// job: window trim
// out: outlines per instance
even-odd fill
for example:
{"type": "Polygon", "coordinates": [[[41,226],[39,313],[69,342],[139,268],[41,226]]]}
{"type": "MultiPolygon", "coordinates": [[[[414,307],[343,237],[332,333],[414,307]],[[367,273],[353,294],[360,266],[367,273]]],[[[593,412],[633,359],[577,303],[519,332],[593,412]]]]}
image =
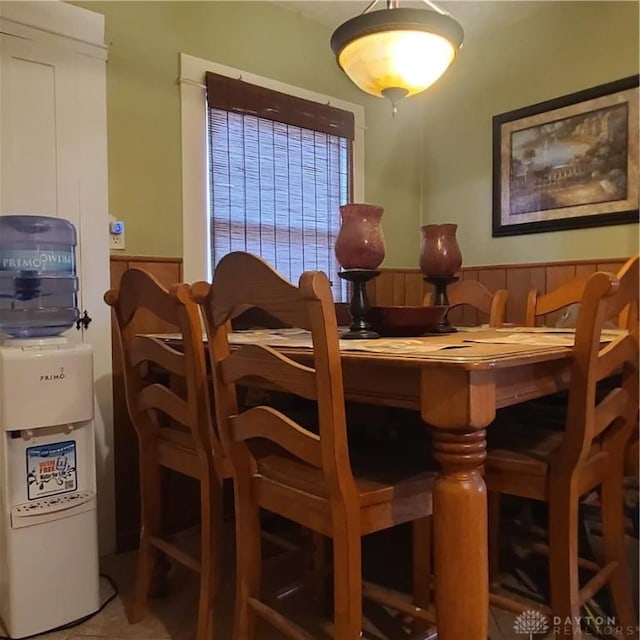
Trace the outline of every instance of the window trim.
{"type": "Polygon", "coordinates": [[[206,71],[237,78],[267,88],[310,100],[326,103],[353,112],[355,121],[355,133],[353,143],[353,198],[355,202],[364,202],[364,136],[365,130],[363,106],[338,99],[210,61],[180,53],[180,79],[182,176],[183,279],[188,282],[200,280],[211,280],[207,200],[207,141],[206,137],[207,117],[205,78],[206,71]]]}

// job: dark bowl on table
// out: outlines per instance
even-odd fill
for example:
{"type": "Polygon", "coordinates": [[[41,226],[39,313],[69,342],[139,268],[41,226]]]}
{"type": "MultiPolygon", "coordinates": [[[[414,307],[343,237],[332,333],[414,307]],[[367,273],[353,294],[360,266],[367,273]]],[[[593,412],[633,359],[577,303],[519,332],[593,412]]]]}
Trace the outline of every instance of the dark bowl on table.
{"type": "Polygon", "coordinates": [[[448,306],[373,306],[368,312],[366,317],[371,324],[374,330],[384,337],[415,337],[436,331],[437,325],[444,319],[448,306]]]}

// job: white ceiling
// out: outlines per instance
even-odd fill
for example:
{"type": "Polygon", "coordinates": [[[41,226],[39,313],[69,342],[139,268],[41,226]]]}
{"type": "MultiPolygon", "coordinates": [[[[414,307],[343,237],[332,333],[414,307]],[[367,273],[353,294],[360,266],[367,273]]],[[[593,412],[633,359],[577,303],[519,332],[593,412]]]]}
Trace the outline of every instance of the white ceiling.
{"type": "MultiPolygon", "coordinates": [[[[517,0],[499,1],[485,0],[450,0],[436,3],[456,18],[467,32],[481,30],[489,25],[507,25],[521,20],[542,9],[548,2],[517,0]]],[[[279,5],[335,29],[346,20],[363,12],[370,0],[355,1],[351,0],[273,0],[279,5]]],[[[420,0],[407,1],[401,0],[400,7],[415,7],[428,9],[428,5],[420,0]]],[[[386,0],[379,0],[376,9],[386,7],[386,0]]]]}

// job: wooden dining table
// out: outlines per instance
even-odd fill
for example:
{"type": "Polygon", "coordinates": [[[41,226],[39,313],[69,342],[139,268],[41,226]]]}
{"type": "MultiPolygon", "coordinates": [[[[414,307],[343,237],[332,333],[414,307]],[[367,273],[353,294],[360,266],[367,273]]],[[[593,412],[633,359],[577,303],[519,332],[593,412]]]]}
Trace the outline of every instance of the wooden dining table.
{"type": "MultiPolygon", "coordinates": [[[[436,613],[439,640],[487,640],[489,608],[487,509],[486,487],[482,475],[486,451],[486,430],[494,421],[497,409],[567,389],[572,349],[571,333],[557,334],[478,329],[450,334],[415,338],[341,342],[344,387],[346,400],[419,411],[426,428],[431,431],[433,456],[440,466],[433,497],[433,545],[436,613]]],[[[284,332],[246,332],[231,334],[232,343],[263,342],[303,362],[311,357],[309,338],[299,335],[284,332]]]]}
{"type": "Polygon", "coordinates": [[[404,353],[363,355],[359,352],[345,353],[343,360],[344,381],[346,397],[353,400],[418,410],[432,437],[432,453],[440,467],[433,494],[433,548],[437,625],[439,640],[487,640],[489,605],[487,497],[482,473],[486,450],[486,429],[494,421],[497,409],[555,392],[567,387],[571,348],[564,346],[544,346],[465,342],[476,338],[491,339],[492,335],[461,332],[426,340],[461,345],[417,356],[404,353]]]}

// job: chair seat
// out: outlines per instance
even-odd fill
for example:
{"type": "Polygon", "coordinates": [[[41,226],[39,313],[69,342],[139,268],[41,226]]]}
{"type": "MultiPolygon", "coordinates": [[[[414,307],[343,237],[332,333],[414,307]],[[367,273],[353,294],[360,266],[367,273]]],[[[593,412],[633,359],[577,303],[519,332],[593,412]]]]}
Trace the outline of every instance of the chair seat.
{"type": "MultiPolygon", "coordinates": [[[[158,430],[158,445],[159,459],[163,465],[190,477],[200,478],[201,472],[198,462],[194,440],[190,430],[177,424],[171,427],[163,427],[158,430]]],[[[231,478],[233,473],[229,458],[223,457],[219,471],[221,478],[231,478]]]]}
{"type": "Polygon", "coordinates": [[[528,426],[514,424],[489,430],[487,450],[487,457],[485,461],[485,472],[496,470],[507,472],[537,476],[546,476],[549,457],[561,444],[563,439],[563,433],[540,427],[532,428],[528,426]]]}
{"type": "MultiPolygon", "coordinates": [[[[366,461],[359,460],[353,463],[353,472],[360,499],[360,506],[365,507],[431,492],[436,472],[403,469],[401,465],[382,461],[373,456],[366,461]]],[[[327,498],[326,487],[321,470],[306,464],[286,455],[268,455],[258,460],[258,474],[279,483],[321,498],[327,498]]]]}
{"type": "MultiPolygon", "coordinates": [[[[548,500],[548,473],[552,454],[561,446],[564,436],[563,432],[543,427],[517,424],[498,426],[489,430],[487,453],[485,464],[485,480],[489,491],[497,491],[540,500],[548,500]]],[[[593,469],[593,474],[585,476],[585,482],[581,483],[581,489],[587,490],[603,465],[605,457],[598,442],[594,441],[583,464],[593,469]]]]}

